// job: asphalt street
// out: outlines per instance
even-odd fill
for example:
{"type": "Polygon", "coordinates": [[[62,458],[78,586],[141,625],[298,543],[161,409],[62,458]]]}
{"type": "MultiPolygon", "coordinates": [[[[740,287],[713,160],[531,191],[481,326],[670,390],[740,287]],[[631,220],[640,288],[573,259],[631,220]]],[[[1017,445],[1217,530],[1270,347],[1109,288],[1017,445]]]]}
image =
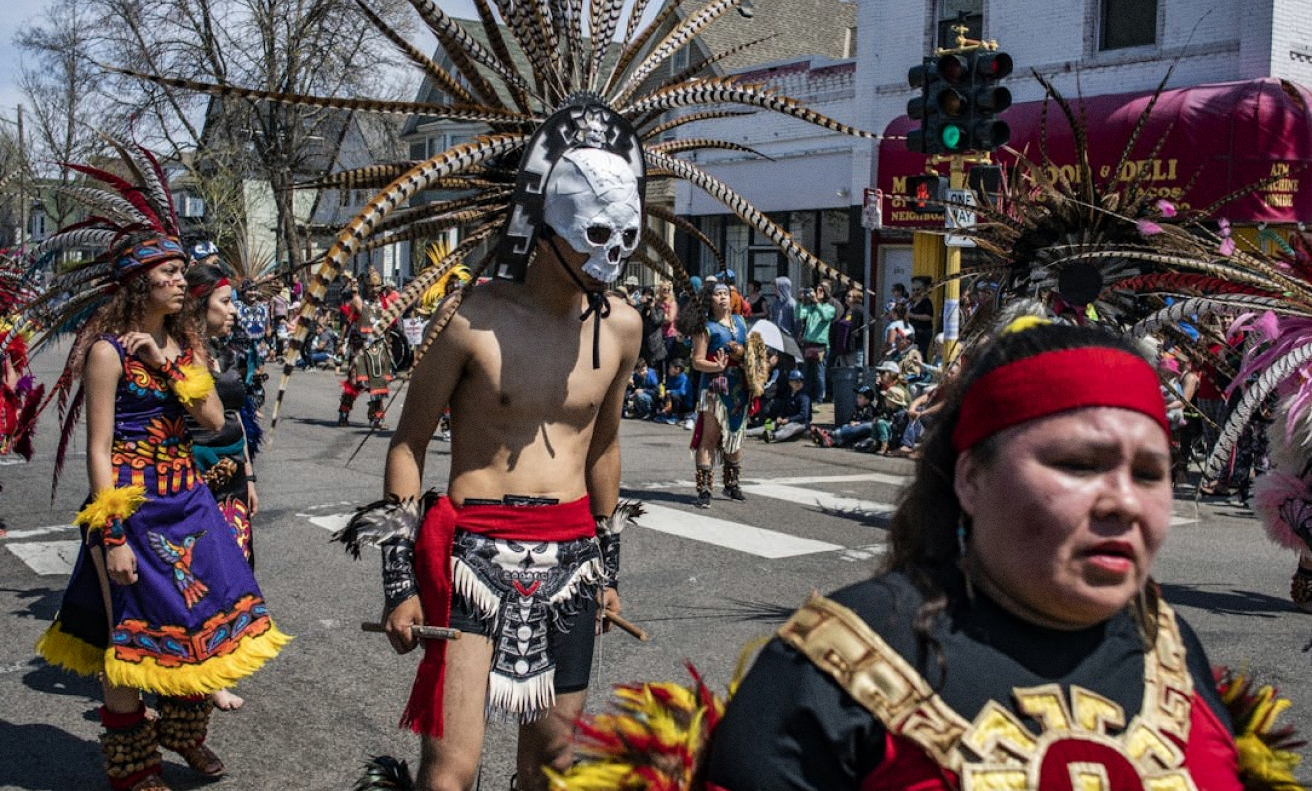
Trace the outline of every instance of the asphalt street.
{"type": "MultiPolygon", "coordinates": [[[[376,552],[356,563],[327,538],[355,506],[379,498],[387,433],[369,439],[349,467],[345,463],[367,434],[361,401],[351,428],[335,427],[338,380],[328,371],[296,375],[276,438],[257,462],[261,510],[255,520],[258,576],[279,627],[297,637],[276,661],[238,687],[247,704],[237,713],[215,713],[209,742],[228,764],[228,776],[210,784],[192,778],[176,756],[166,756],[166,777],[177,789],[348,789],[366,757],[383,753],[417,761],[417,739],[395,727],[418,659],[393,655],[382,636],[361,633],[360,622],[379,618],[381,598],[376,552]]],[[[887,515],[912,468],[909,462],[797,443],[768,445],[748,440],[744,474],[747,503],[717,498],[708,513],[694,509],[688,432],[679,427],[626,421],[622,431],[625,495],[649,504],[642,526],[626,533],[621,588],[626,614],[652,634],[645,645],[617,632],[604,638],[594,678],[593,710],[610,684],[639,679],[687,679],[684,663],[691,662],[720,690],[728,682],[743,644],[768,633],[813,590],[829,591],[873,574],[884,552],[887,515]]],[[[100,769],[97,684],[44,666],[31,649],[58,606],[78,537],[67,525],[87,492],[80,433],[52,504],[51,485],[56,428],[52,412],[41,429],[38,458],[28,465],[0,458],[0,508],[11,530],[0,549],[0,789],[59,790],[106,787],[100,769]]],[[[1187,492],[1177,500],[1175,526],[1155,570],[1168,598],[1199,632],[1213,662],[1246,668],[1280,687],[1296,704],[1287,717],[1304,731],[1312,730],[1312,617],[1296,611],[1286,598],[1295,558],[1267,542],[1251,513],[1231,503],[1194,503],[1187,492]]],[[[489,732],[480,787],[509,789],[515,729],[493,724],[489,732]]],[[[426,484],[440,486],[446,478],[449,446],[436,440],[430,445],[426,484]]],[[[61,361],[51,354],[37,360],[38,373],[48,381],[61,361]]]]}

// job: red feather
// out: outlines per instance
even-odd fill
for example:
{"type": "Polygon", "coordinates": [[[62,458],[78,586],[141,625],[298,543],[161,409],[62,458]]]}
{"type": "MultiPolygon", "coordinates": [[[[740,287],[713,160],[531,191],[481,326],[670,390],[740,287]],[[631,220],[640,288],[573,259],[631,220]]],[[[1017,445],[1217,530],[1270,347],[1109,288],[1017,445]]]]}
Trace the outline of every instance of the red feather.
{"type": "Polygon", "coordinates": [[[168,232],[164,225],[163,221],[152,207],[149,200],[145,198],[141,189],[122,178],[103,170],[74,163],[59,163],[64,166],[75,171],[83,173],[114,187],[116,191],[155,224],[152,230],[164,233],[168,232]]]}
{"type": "Polygon", "coordinates": [[[30,461],[34,453],[33,440],[38,411],[44,395],[44,385],[37,385],[27,396],[19,415],[18,422],[19,427],[14,448],[24,459],[30,461]]]}
{"type": "Polygon", "coordinates": [[[85,392],[80,385],[66,412],[61,408],[62,426],[55,461],[51,497],[52,503],[55,498],[59,479],[64,465],[70,440],[79,418],[85,399],[85,392]]]}
{"type": "Polygon", "coordinates": [[[1114,290],[1141,292],[1161,291],[1180,292],[1188,290],[1195,290],[1203,294],[1211,293],[1246,294],[1277,297],[1281,295],[1252,286],[1236,283],[1220,278],[1188,273],[1154,273],[1129,278],[1114,282],[1109,287],[1114,290]]]}

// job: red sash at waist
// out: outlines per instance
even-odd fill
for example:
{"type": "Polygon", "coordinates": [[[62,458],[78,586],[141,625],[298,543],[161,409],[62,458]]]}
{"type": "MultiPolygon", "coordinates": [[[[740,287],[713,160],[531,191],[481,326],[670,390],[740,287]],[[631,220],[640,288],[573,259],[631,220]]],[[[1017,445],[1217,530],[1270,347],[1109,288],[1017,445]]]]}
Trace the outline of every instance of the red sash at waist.
{"type": "MultiPolygon", "coordinates": [[[[533,506],[478,505],[456,507],[445,495],[427,512],[416,543],[414,566],[426,625],[449,627],[452,586],[451,563],[454,535],[457,528],[495,539],[518,541],[567,541],[594,536],[596,527],[587,495],[575,501],[555,505],[533,506]]],[[[424,644],[424,653],[401,723],[417,733],[441,738],[443,729],[443,695],[445,660],[445,641],[433,640],[424,644]]]]}

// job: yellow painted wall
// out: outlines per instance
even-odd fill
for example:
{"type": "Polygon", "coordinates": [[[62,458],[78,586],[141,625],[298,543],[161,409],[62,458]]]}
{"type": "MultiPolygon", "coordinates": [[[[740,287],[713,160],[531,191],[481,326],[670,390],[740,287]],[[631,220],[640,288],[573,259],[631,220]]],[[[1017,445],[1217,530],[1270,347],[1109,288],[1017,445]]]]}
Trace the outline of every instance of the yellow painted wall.
{"type": "MultiPolygon", "coordinates": [[[[946,248],[941,234],[915,232],[913,236],[913,276],[929,276],[933,282],[937,282],[945,276],[946,258],[946,248]]],[[[934,289],[931,294],[935,307],[936,329],[940,329],[943,306],[943,289],[934,289]]]]}

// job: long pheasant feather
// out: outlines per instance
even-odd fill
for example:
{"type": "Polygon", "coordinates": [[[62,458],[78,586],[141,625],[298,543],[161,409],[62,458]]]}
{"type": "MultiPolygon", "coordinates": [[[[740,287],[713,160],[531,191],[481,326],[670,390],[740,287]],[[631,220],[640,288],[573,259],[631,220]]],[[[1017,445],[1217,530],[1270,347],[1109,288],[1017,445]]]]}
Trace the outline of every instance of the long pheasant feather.
{"type": "Polygon", "coordinates": [[[270,426],[271,432],[275,429],[287,386],[313,321],[314,315],[326,295],[328,287],[340,274],[342,268],[372,232],[374,226],[394,210],[437,179],[463,171],[521,147],[527,139],[523,135],[503,134],[479,138],[471,142],[445,151],[413,168],[376,196],[339,234],[333,246],[325,257],[307,290],[296,332],[290,341],[270,426]]]}

